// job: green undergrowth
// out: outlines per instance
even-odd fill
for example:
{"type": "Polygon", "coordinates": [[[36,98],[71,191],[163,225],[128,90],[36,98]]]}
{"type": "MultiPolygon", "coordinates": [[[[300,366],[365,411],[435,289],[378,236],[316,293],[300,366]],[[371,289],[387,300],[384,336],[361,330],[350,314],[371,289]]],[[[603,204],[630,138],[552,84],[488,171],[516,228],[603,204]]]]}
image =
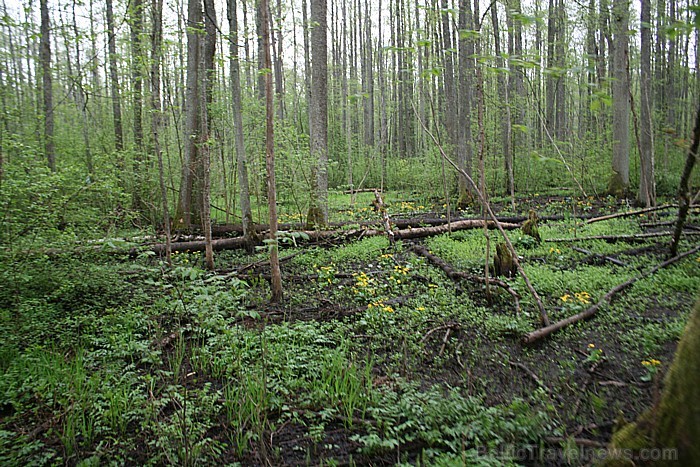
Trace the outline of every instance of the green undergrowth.
{"type": "MultiPolygon", "coordinates": [[[[249,267],[243,277],[227,272],[265,259],[266,253],[221,252],[216,256],[220,274],[204,272],[201,254],[177,253],[170,268],[148,254],[133,260],[97,252],[88,255],[4,253],[0,260],[0,415],[0,465],[162,465],[251,465],[263,462],[274,465],[332,464],[511,465],[543,462],[547,436],[571,437],[577,426],[604,425],[619,415],[634,416],[653,400],[653,375],[641,361],[668,363],[700,284],[698,257],[693,257],[638,282],[600,310],[594,319],[568,327],[536,346],[521,346],[520,337],[539,327],[539,313],[521,277],[504,280],[521,296],[519,314],[510,296],[494,285],[489,299],[482,283],[466,281],[456,283],[401,241],[394,246],[378,235],[335,246],[286,246],[280,256],[296,255],[282,264],[285,303],[271,307],[265,267],[249,267]],[[593,363],[600,378],[587,376],[593,363]],[[598,381],[616,381],[623,385],[599,385],[598,381]]],[[[584,225],[568,220],[544,223],[539,230],[545,241],[539,245],[515,230],[511,234],[524,267],[553,321],[577,314],[604,296],[611,288],[662,261],[664,250],[626,254],[630,249],[653,245],[652,241],[633,246],[594,240],[574,244],[546,242],[547,238],[640,232],[637,221],[624,219],[584,225]],[[625,266],[590,260],[571,246],[618,258],[625,266]]],[[[422,240],[429,250],[461,271],[482,275],[486,256],[486,241],[480,229],[422,240]]],[[[426,205],[393,199],[393,207],[407,213],[426,205]]],[[[603,440],[610,433],[598,431],[591,435],[603,440]]],[[[491,252],[499,237],[491,231],[491,252]]]]}

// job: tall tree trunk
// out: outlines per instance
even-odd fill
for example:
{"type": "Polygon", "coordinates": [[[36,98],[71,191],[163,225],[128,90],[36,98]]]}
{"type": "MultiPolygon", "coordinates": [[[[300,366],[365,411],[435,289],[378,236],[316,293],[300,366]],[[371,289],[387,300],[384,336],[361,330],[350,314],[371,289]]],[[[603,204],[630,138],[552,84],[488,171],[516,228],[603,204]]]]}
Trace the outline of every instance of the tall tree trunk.
{"type": "Polygon", "coordinates": [[[550,134],[555,134],[556,108],[556,87],[557,79],[555,76],[554,69],[557,63],[555,56],[555,47],[558,35],[557,30],[558,23],[557,21],[556,0],[549,0],[548,12],[547,43],[547,57],[546,64],[548,71],[546,78],[546,124],[550,134]]]}
{"type": "Polygon", "coordinates": [[[54,135],[54,119],[51,62],[50,27],[48,5],[48,0],[40,0],[41,20],[41,48],[40,59],[42,67],[44,126],[44,147],[48,165],[51,171],[56,171],[56,165],[54,135]]]}
{"type": "Polygon", "coordinates": [[[325,225],[328,221],[328,160],[327,137],[327,56],[326,19],[327,11],[326,0],[311,0],[311,21],[313,25],[311,31],[311,58],[312,62],[310,116],[310,149],[311,157],[315,162],[315,170],[309,210],[307,218],[307,225],[325,225]]]}
{"type": "MultiPolygon", "coordinates": [[[[264,61],[264,50],[262,27],[263,29],[263,17],[267,17],[269,15],[269,6],[268,1],[264,2],[261,0],[256,0],[256,28],[257,36],[258,54],[257,58],[258,62],[258,70],[265,70],[264,61]],[[264,5],[268,10],[268,11],[263,12],[264,5]]],[[[258,98],[261,102],[265,102],[265,73],[259,72],[257,86],[258,86],[257,93],[258,98]]]]}
{"type": "Polygon", "coordinates": [[[283,120],[285,116],[284,84],[283,65],[283,37],[282,30],[284,21],[282,15],[282,4],[281,0],[277,0],[276,9],[277,23],[276,46],[276,50],[274,66],[275,76],[275,92],[277,97],[278,111],[278,119],[283,120]]]}
{"type": "Polygon", "coordinates": [[[310,121],[311,109],[311,51],[309,41],[310,29],[307,11],[307,0],[302,0],[302,14],[303,36],[304,60],[304,85],[307,109],[307,115],[310,121]]]}
{"type": "Polygon", "coordinates": [[[612,87],[613,91],[613,152],[612,169],[613,173],[610,180],[608,190],[609,194],[620,197],[626,196],[629,189],[629,119],[630,111],[629,76],[627,71],[628,61],[628,30],[629,4],[628,0],[613,0],[613,20],[615,43],[613,51],[613,75],[614,79],[612,87]]]}
{"type": "Polygon", "coordinates": [[[525,103],[527,98],[523,79],[524,74],[523,68],[520,64],[523,57],[522,13],[520,0],[508,0],[507,9],[509,36],[508,50],[509,58],[508,67],[510,71],[508,79],[509,83],[509,108],[514,109],[511,113],[511,120],[518,130],[514,133],[511,125],[511,171],[515,173],[515,155],[525,150],[523,142],[525,134],[523,130],[526,118],[525,103]]]}
{"type": "MultiPolygon", "coordinates": [[[[473,27],[473,21],[470,0],[459,0],[459,30],[464,32],[459,35],[459,51],[458,86],[457,93],[458,121],[459,129],[457,147],[457,166],[471,178],[472,172],[473,151],[472,146],[471,112],[472,104],[472,86],[474,71],[474,42],[465,32],[473,27]]],[[[472,188],[465,176],[460,172],[458,176],[458,208],[466,208],[472,201],[472,188]]]]}
{"type": "Polygon", "coordinates": [[[597,84],[596,75],[596,67],[598,60],[598,48],[596,38],[597,33],[595,0],[589,0],[588,10],[586,13],[586,55],[585,59],[586,69],[586,76],[585,99],[582,99],[581,106],[581,117],[579,132],[579,138],[585,138],[587,132],[591,132],[595,129],[593,124],[594,116],[591,107],[593,92],[597,84]]]}
{"type": "MultiPolygon", "coordinates": [[[[386,103],[387,99],[386,94],[386,85],[385,60],[383,48],[382,27],[382,15],[378,16],[378,37],[377,41],[378,45],[377,49],[378,77],[378,85],[380,94],[379,99],[380,110],[379,121],[379,149],[381,170],[380,181],[380,186],[383,190],[386,177],[386,147],[388,143],[388,128],[386,103]]],[[[382,0],[378,0],[378,11],[382,12],[382,0]]]]}
{"type": "Polygon", "coordinates": [[[566,95],[566,79],[567,75],[566,66],[566,50],[565,43],[568,41],[566,31],[566,8],[563,0],[559,0],[556,15],[556,20],[557,24],[556,28],[555,55],[555,61],[557,70],[556,89],[556,107],[555,124],[557,137],[560,141],[564,141],[568,140],[569,128],[567,118],[566,95]]]}
{"type": "MultiPolygon", "coordinates": [[[[143,0],[131,0],[131,7],[129,13],[131,32],[132,60],[131,66],[132,80],[133,132],[134,130],[134,141],[137,152],[143,153],[142,101],[143,97],[142,92],[143,75],[142,68],[143,54],[142,50],[143,14],[143,0]]],[[[135,167],[136,173],[141,173],[142,167],[135,167]]],[[[141,156],[137,156],[137,161],[140,162],[141,156]]]]}
{"type": "MultiPolygon", "coordinates": [[[[506,82],[508,76],[501,71],[497,76],[497,83],[499,99],[501,103],[499,110],[501,118],[501,129],[502,149],[504,156],[504,166],[506,175],[505,182],[505,192],[510,195],[514,204],[514,182],[513,165],[511,143],[511,120],[509,100],[509,83],[506,82]]],[[[504,70],[505,66],[500,47],[500,32],[497,9],[497,3],[491,6],[491,13],[494,36],[494,45],[496,60],[496,65],[499,69],[504,70]]]]}
{"type": "Polygon", "coordinates": [[[162,107],[161,102],[161,75],[160,71],[162,56],[162,18],[163,0],[151,0],[152,29],[151,34],[151,68],[150,72],[151,78],[151,134],[153,142],[153,147],[156,157],[158,166],[159,184],[163,214],[163,224],[166,240],[166,263],[171,265],[171,232],[169,206],[164,173],[163,157],[160,142],[160,136],[162,107]]]}
{"type": "Polygon", "coordinates": [[[198,167],[201,167],[198,148],[196,143],[200,140],[200,84],[200,59],[202,20],[202,11],[201,0],[188,0],[187,35],[187,74],[185,112],[184,155],[180,192],[175,224],[180,228],[190,229],[193,224],[201,224],[201,203],[193,202],[193,198],[199,199],[194,193],[201,194],[198,167]]]}
{"type": "Polygon", "coordinates": [[[114,29],[114,24],[112,0],[106,0],[106,11],[108,38],[109,66],[109,70],[111,89],[111,96],[114,126],[114,140],[115,148],[118,152],[123,150],[123,134],[121,108],[117,63],[116,48],[116,39],[114,29]]]}
{"type": "Polygon", "coordinates": [[[204,81],[201,87],[202,95],[199,99],[200,105],[200,115],[201,135],[200,144],[202,171],[202,228],[205,239],[205,262],[207,269],[214,270],[211,223],[211,153],[212,143],[210,139],[211,125],[210,107],[213,100],[213,89],[216,77],[214,63],[216,47],[216,12],[214,0],[204,0],[204,20],[205,34],[201,58],[202,76],[204,81]]]}
{"type": "MultiPolygon", "coordinates": [[[[272,75],[268,72],[265,77],[266,113],[266,161],[267,183],[270,235],[273,241],[270,247],[271,287],[271,303],[280,303],[283,294],[279,261],[278,255],[276,190],[274,153],[273,98],[272,75]]],[[[263,37],[263,67],[269,69],[271,65],[270,48],[270,33],[267,0],[260,0],[262,13],[262,25],[261,30],[263,37]]],[[[312,2],[312,17],[314,17],[314,7],[312,2]]],[[[325,37],[325,20],[323,27],[325,37]]],[[[324,19],[325,17],[325,3],[324,5],[324,19]]]]}
{"type": "Polygon", "coordinates": [[[236,0],[228,0],[229,26],[231,33],[230,42],[230,57],[231,89],[233,104],[234,132],[238,177],[243,233],[245,238],[251,245],[255,233],[253,223],[249,187],[247,160],[244,141],[240,79],[240,58],[238,50],[239,40],[236,4],[236,0]]]}
{"type": "MultiPolygon", "coordinates": [[[[676,104],[677,90],[677,70],[678,40],[679,34],[673,33],[668,35],[667,61],[666,65],[667,79],[664,88],[666,95],[667,112],[666,117],[667,124],[670,129],[674,129],[678,133],[678,124],[676,104]]],[[[668,1],[669,9],[668,24],[675,26],[676,22],[676,0],[668,1]]]]}
{"type": "Polygon", "coordinates": [[[363,86],[364,96],[363,100],[364,106],[364,142],[365,146],[370,147],[374,146],[375,131],[374,126],[374,50],[372,43],[372,26],[371,5],[368,0],[365,0],[364,33],[365,33],[364,42],[364,52],[363,67],[365,78],[363,81],[363,86]]]}
{"type": "Polygon", "coordinates": [[[454,149],[457,145],[457,101],[454,80],[453,50],[451,28],[451,14],[447,0],[441,0],[441,7],[442,31],[442,51],[444,71],[443,74],[445,101],[445,109],[444,122],[449,139],[450,146],[454,149]]]}
{"type": "Polygon", "coordinates": [[[652,113],[653,107],[653,95],[651,79],[651,28],[650,24],[651,18],[650,12],[651,8],[650,0],[641,0],[641,47],[640,70],[640,120],[640,166],[641,172],[639,190],[637,199],[647,207],[651,207],[656,202],[653,129],[652,113]]]}

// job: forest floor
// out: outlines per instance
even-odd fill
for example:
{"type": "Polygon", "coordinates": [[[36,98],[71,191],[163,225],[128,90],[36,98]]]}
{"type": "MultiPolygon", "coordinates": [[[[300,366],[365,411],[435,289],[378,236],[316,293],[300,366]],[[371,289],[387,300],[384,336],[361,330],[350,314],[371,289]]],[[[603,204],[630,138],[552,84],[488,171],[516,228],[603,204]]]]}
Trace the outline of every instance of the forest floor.
{"type": "MultiPolygon", "coordinates": [[[[7,465],[400,465],[586,465],[599,459],[614,430],[652,406],[663,387],[663,379],[700,287],[700,255],[696,254],[639,281],[616,296],[594,316],[526,346],[521,337],[541,327],[539,312],[521,277],[504,280],[520,297],[520,312],[503,288],[465,280],[456,282],[415,250],[419,244],[460,272],[482,276],[487,253],[484,230],[471,229],[390,244],[385,235],[301,245],[294,245],[291,236],[281,250],[284,299],[280,305],[269,305],[267,250],[218,252],[215,273],[204,271],[202,253],[175,253],[170,269],[146,249],[134,260],[115,239],[102,250],[40,254],[20,249],[2,252],[0,268],[0,464],[7,465]]],[[[541,244],[517,230],[508,232],[552,323],[585,310],[617,285],[668,259],[669,237],[580,240],[584,237],[624,235],[671,230],[676,209],[589,223],[582,218],[634,209],[610,199],[540,196],[518,200],[515,212],[507,202],[493,203],[499,217],[524,216],[532,208],[544,219],[539,226],[541,244]],[[578,240],[553,242],[558,237],[578,240]]],[[[401,193],[388,201],[390,218],[438,218],[445,215],[442,205],[422,205],[401,193]]],[[[333,217],[355,222],[380,219],[369,206],[370,194],[334,212],[333,217]]],[[[681,252],[698,245],[690,234],[681,243],[681,252]]],[[[689,216],[690,233],[700,224],[696,210],[689,216]]],[[[490,251],[494,251],[500,234],[490,231],[490,251]]]]}

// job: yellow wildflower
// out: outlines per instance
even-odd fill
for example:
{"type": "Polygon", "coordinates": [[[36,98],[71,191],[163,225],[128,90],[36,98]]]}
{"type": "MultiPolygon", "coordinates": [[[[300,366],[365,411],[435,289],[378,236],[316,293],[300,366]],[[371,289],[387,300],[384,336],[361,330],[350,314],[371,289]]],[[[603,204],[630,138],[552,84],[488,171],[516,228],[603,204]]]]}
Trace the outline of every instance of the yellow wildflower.
{"type": "Polygon", "coordinates": [[[588,348],[595,348],[595,344],[591,343],[589,343],[588,346],[588,348]]]}
{"type": "Polygon", "coordinates": [[[560,297],[561,301],[566,302],[572,297],[568,294],[566,294],[560,297]]]}

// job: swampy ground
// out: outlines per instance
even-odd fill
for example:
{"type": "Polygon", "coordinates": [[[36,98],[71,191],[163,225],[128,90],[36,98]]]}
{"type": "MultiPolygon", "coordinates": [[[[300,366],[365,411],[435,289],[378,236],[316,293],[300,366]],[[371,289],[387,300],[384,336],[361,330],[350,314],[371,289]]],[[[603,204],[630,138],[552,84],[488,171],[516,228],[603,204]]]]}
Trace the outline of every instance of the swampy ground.
{"type": "MultiPolygon", "coordinates": [[[[205,271],[202,253],[174,253],[171,268],[144,246],[136,257],[128,254],[137,231],[89,244],[9,248],[0,253],[0,464],[9,465],[568,465],[588,464],[608,442],[614,430],[653,405],[700,287],[700,257],[696,254],[635,283],[603,306],[593,317],[526,345],[521,338],[540,327],[540,313],[521,276],[503,279],[519,296],[519,312],[505,288],[465,279],[455,282],[414,248],[420,245],[458,271],[483,277],[487,238],[480,228],[390,243],[386,236],[342,235],[359,228],[362,221],[381,222],[370,205],[372,194],[361,195],[351,205],[347,196],[337,203],[333,218],[345,221],[337,236],[315,243],[290,233],[281,244],[284,301],[270,305],[268,249],[220,251],[216,256],[216,272],[205,271]]],[[[507,199],[493,203],[499,218],[524,218],[531,208],[539,214],[541,243],[515,229],[508,232],[552,323],[585,310],[618,285],[668,259],[669,237],[580,240],[592,236],[614,236],[666,231],[678,212],[673,209],[591,223],[585,219],[635,208],[610,200],[557,195],[518,199],[514,211],[507,199]]],[[[442,219],[447,214],[441,203],[412,200],[410,192],[387,195],[390,219],[442,219]]],[[[679,251],[692,249],[698,237],[686,236],[679,251]]],[[[479,218],[478,211],[464,211],[450,217],[479,218]]],[[[493,253],[500,234],[490,231],[490,249],[493,253]]],[[[690,227],[700,224],[696,211],[689,218],[690,227]]],[[[288,213],[282,221],[293,222],[300,216],[288,213]]]]}

